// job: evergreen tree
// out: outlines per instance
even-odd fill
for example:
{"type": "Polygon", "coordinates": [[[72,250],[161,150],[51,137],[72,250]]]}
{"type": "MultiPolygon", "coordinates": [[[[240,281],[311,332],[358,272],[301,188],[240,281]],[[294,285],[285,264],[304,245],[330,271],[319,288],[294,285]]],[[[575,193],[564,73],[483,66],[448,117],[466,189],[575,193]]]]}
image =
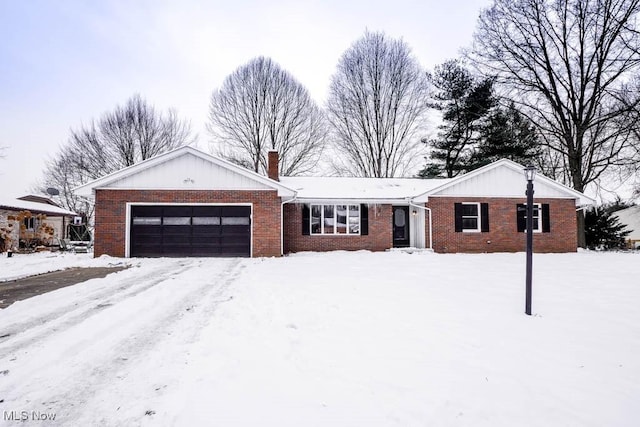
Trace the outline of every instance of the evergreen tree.
{"type": "Polygon", "coordinates": [[[436,90],[432,107],[442,112],[442,124],[438,127],[439,131],[435,139],[422,141],[430,146],[430,161],[418,175],[423,177],[444,176],[449,178],[472,169],[476,156],[477,145],[482,135],[482,131],[487,114],[494,104],[492,79],[477,80],[458,60],[450,60],[436,67],[434,73],[428,77],[436,90]]]}
{"type": "Polygon", "coordinates": [[[592,249],[601,249],[608,250],[625,248],[625,239],[631,232],[631,230],[626,230],[626,225],[620,223],[617,217],[613,217],[613,212],[630,206],[618,200],[616,202],[600,207],[600,209],[592,209],[586,212],[585,219],[585,233],[587,248],[592,249]]]}
{"type": "Polygon", "coordinates": [[[526,165],[534,162],[540,156],[541,147],[537,132],[532,122],[519,112],[512,102],[506,109],[497,108],[490,114],[483,132],[483,136],[478,146],[476,158],[473,164],[473,168],[481,167],[494,161],[504,158],[526,165]]]}

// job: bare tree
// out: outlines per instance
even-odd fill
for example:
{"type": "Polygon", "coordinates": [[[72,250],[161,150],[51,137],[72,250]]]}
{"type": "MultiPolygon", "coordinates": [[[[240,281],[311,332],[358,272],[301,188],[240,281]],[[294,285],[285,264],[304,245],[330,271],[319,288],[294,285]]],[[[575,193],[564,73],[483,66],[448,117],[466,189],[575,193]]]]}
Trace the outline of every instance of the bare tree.
{"type": "Polygon", "coordinates": [[[75,196],[71,190],[75,187],[120,169],[191,142],[189,122],[179,120],[173,111],[163,114],[158,112],[138,95],[134,95],[124,106],[118,106],[111,112],[105,113],[98,121],[92,121],[89,126],[81,126],[79,130],[72,130],[69,141],[61,147],[58,153],[47,164],[41,188],[56,187],[61,193],[56,199],[63,206],[72,210],[90,215],[90,206],[86,201],[75,196]]]}
{"type": "Polygon", "coordinates": [[[417,133],[428,107],[428,84],[425,73],[412,55],[409,47],[404,41],[391,39],[384,34],[366,32],[364,36],[355,42],[343,55],[332,78],[327,103],[328,114],[335,139],[336,160],[338,164],[334,165],[339,172],[360,176],[381,177],[392,177],[406,174],[421,157],[415,153],[422,147],[417,133]]]}
{"type": "MultiPolygon", "coordinates": [[[[637,108],[640,98],[638,93],[631,94],[626,84],[631,74],[637,71],[640,64],[640,35],[638,31],[637,16],[640,9],[640,0],[494,0],[493,6],[483,11],[480,16],[472,56],[488,74],[499,76],[497,81],[511,92],[507,94],[538,127],[546,148],[560,155],[571,185],[579,191],[611,169],[636,161],[631,145],[632,141],[629,127],[623,126],[633,108],[637,108]]],[[[584,217],[579,215],[579,245],[584,246],[584,217]]]]}
{"type": "Polygon", "coordinates": [[[208,128],[213,137],[213,150],[219,155],[259,173],[266,173],[267,165],[267,151],[278,150],[280,158],[280,170],[283,175],[295,175],[310,172],[316,165],[324,148],[326,136],[326,123],[324,114],[311,98],[307,90],[290,74],[269,58],[258,57],[241,66],[225,79],[221,88],[213,92],[211,98],[208,128]]]}

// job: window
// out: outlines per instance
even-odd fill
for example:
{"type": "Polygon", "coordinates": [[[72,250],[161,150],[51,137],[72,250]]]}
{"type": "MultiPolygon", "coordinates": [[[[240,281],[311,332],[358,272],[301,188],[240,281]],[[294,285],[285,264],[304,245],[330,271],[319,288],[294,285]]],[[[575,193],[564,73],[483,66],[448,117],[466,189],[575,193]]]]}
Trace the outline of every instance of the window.
{"type": "Polygon", "coordinates": [[[360,235],[360,205],[311,205],[310,226],[311,234],[316,235],[322,234],[325,235],[333,235],[337,234],[344,235],[360,235]]]}
{"type": "Polygon", "coordinates": [[[221,224],[224,225],[250,225],[250,218],[248,217],[222,217],[221,220],[221,224]]]}
{"type": "MultiPolygon", "coordinates": [[[[532,216],[533,224],[532,228],[534,232],[541,232],[542,230],[542,211],[541,204],[537,203],[538,204],[533,204],[533,214],[532,216]]],[[[525,222],[526,220],[526,211],[525,213],[525,222]]]]}
{"type": "MultiPolygon", "coordinates": [[[[550,232],[550,223],[549,204],[541,203],[533,203],[533,214],[532,218],[533,224],[532,231],[546,233],[550,232]]],[[[525,232],[526,230],[527,213],[526,204],[517,204],[517,232],[525,232]]]]}
{"type": "Polygon", "coordinates": [[[32,216],[33,217],[24,218],[23,223],[27,231],[32,231],[36,230],[39,226],[39,222],[37,218],[32,216]]]}
{"type": "Polygon", "coordinates": [[[454,203],[455,225],[455,232],[489,232],[489,208],[488,203],[468,202],[454,203]]]}
{"type": "Polygon", "coordinates": [[[480,223],[480,211],[478,203],[462,203],[462,231],[480,231],[479,225],[480,223]]]}
{"type": "Polygon", "coordinates": [[[186,217],[164,217],[163,220],[163,225],[175,225],[179,226],[186,225],[190,225],[191,223],[191,217],[184,216],[186,217]]]}
{"type": "MultiPolygon", "coordinates": [[[[533,226],[532,228],[533,232],[542,232],[542,206],[538,203],[533,203],[533,214],[532,216],[533,226]]],[[[526,206],[525,204],[524,216],[525,226],[523,231],[526,232],[527,217],[526,206]]]]}
{"type": "Polygon", "coordinates": [[[162,217],[134,217],[133,220],[133,224],[138,225],[161,225],[162,221],[162,217]]]}

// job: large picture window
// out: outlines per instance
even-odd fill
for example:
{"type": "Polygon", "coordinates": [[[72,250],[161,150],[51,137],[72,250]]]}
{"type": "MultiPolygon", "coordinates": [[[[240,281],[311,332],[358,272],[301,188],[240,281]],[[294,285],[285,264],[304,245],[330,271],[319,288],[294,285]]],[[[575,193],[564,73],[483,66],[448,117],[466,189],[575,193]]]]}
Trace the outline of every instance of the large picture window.
{"type": "Polygon", "coordinates": [[[345,235],[360,235],[360,205],[311,205],[310,226],[311,234],[316,235],[334,235],[338,234],[345,235]]]}

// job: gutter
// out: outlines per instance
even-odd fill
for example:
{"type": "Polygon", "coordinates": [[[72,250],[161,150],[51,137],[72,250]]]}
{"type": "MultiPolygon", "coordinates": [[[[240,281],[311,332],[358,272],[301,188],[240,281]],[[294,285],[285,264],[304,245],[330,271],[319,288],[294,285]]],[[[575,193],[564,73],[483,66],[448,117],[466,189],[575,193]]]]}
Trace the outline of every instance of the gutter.
{"type": "Polygon", "coordinates": [[[422,209],[428,212],[429,218],[429,249],[433,251],[433,244],[432,225],[432,213],[431,208],[428,208],[424,206],[417,205],[413,203],[412,199],[407,199],[409,206],[411,206],[417,208],[422,209]]]}
{"type": "Polygon", "coordinates": [[[280,238],[281,242],[281,254],[279,255],[283,256],[284,254],[284,206],[285,204],[295,202],[297,199],[297,192],[295,192],[293,198],[285,201],[281,203],[281,224],[280,222],[281,230],[281,234],[280,238]]]}

